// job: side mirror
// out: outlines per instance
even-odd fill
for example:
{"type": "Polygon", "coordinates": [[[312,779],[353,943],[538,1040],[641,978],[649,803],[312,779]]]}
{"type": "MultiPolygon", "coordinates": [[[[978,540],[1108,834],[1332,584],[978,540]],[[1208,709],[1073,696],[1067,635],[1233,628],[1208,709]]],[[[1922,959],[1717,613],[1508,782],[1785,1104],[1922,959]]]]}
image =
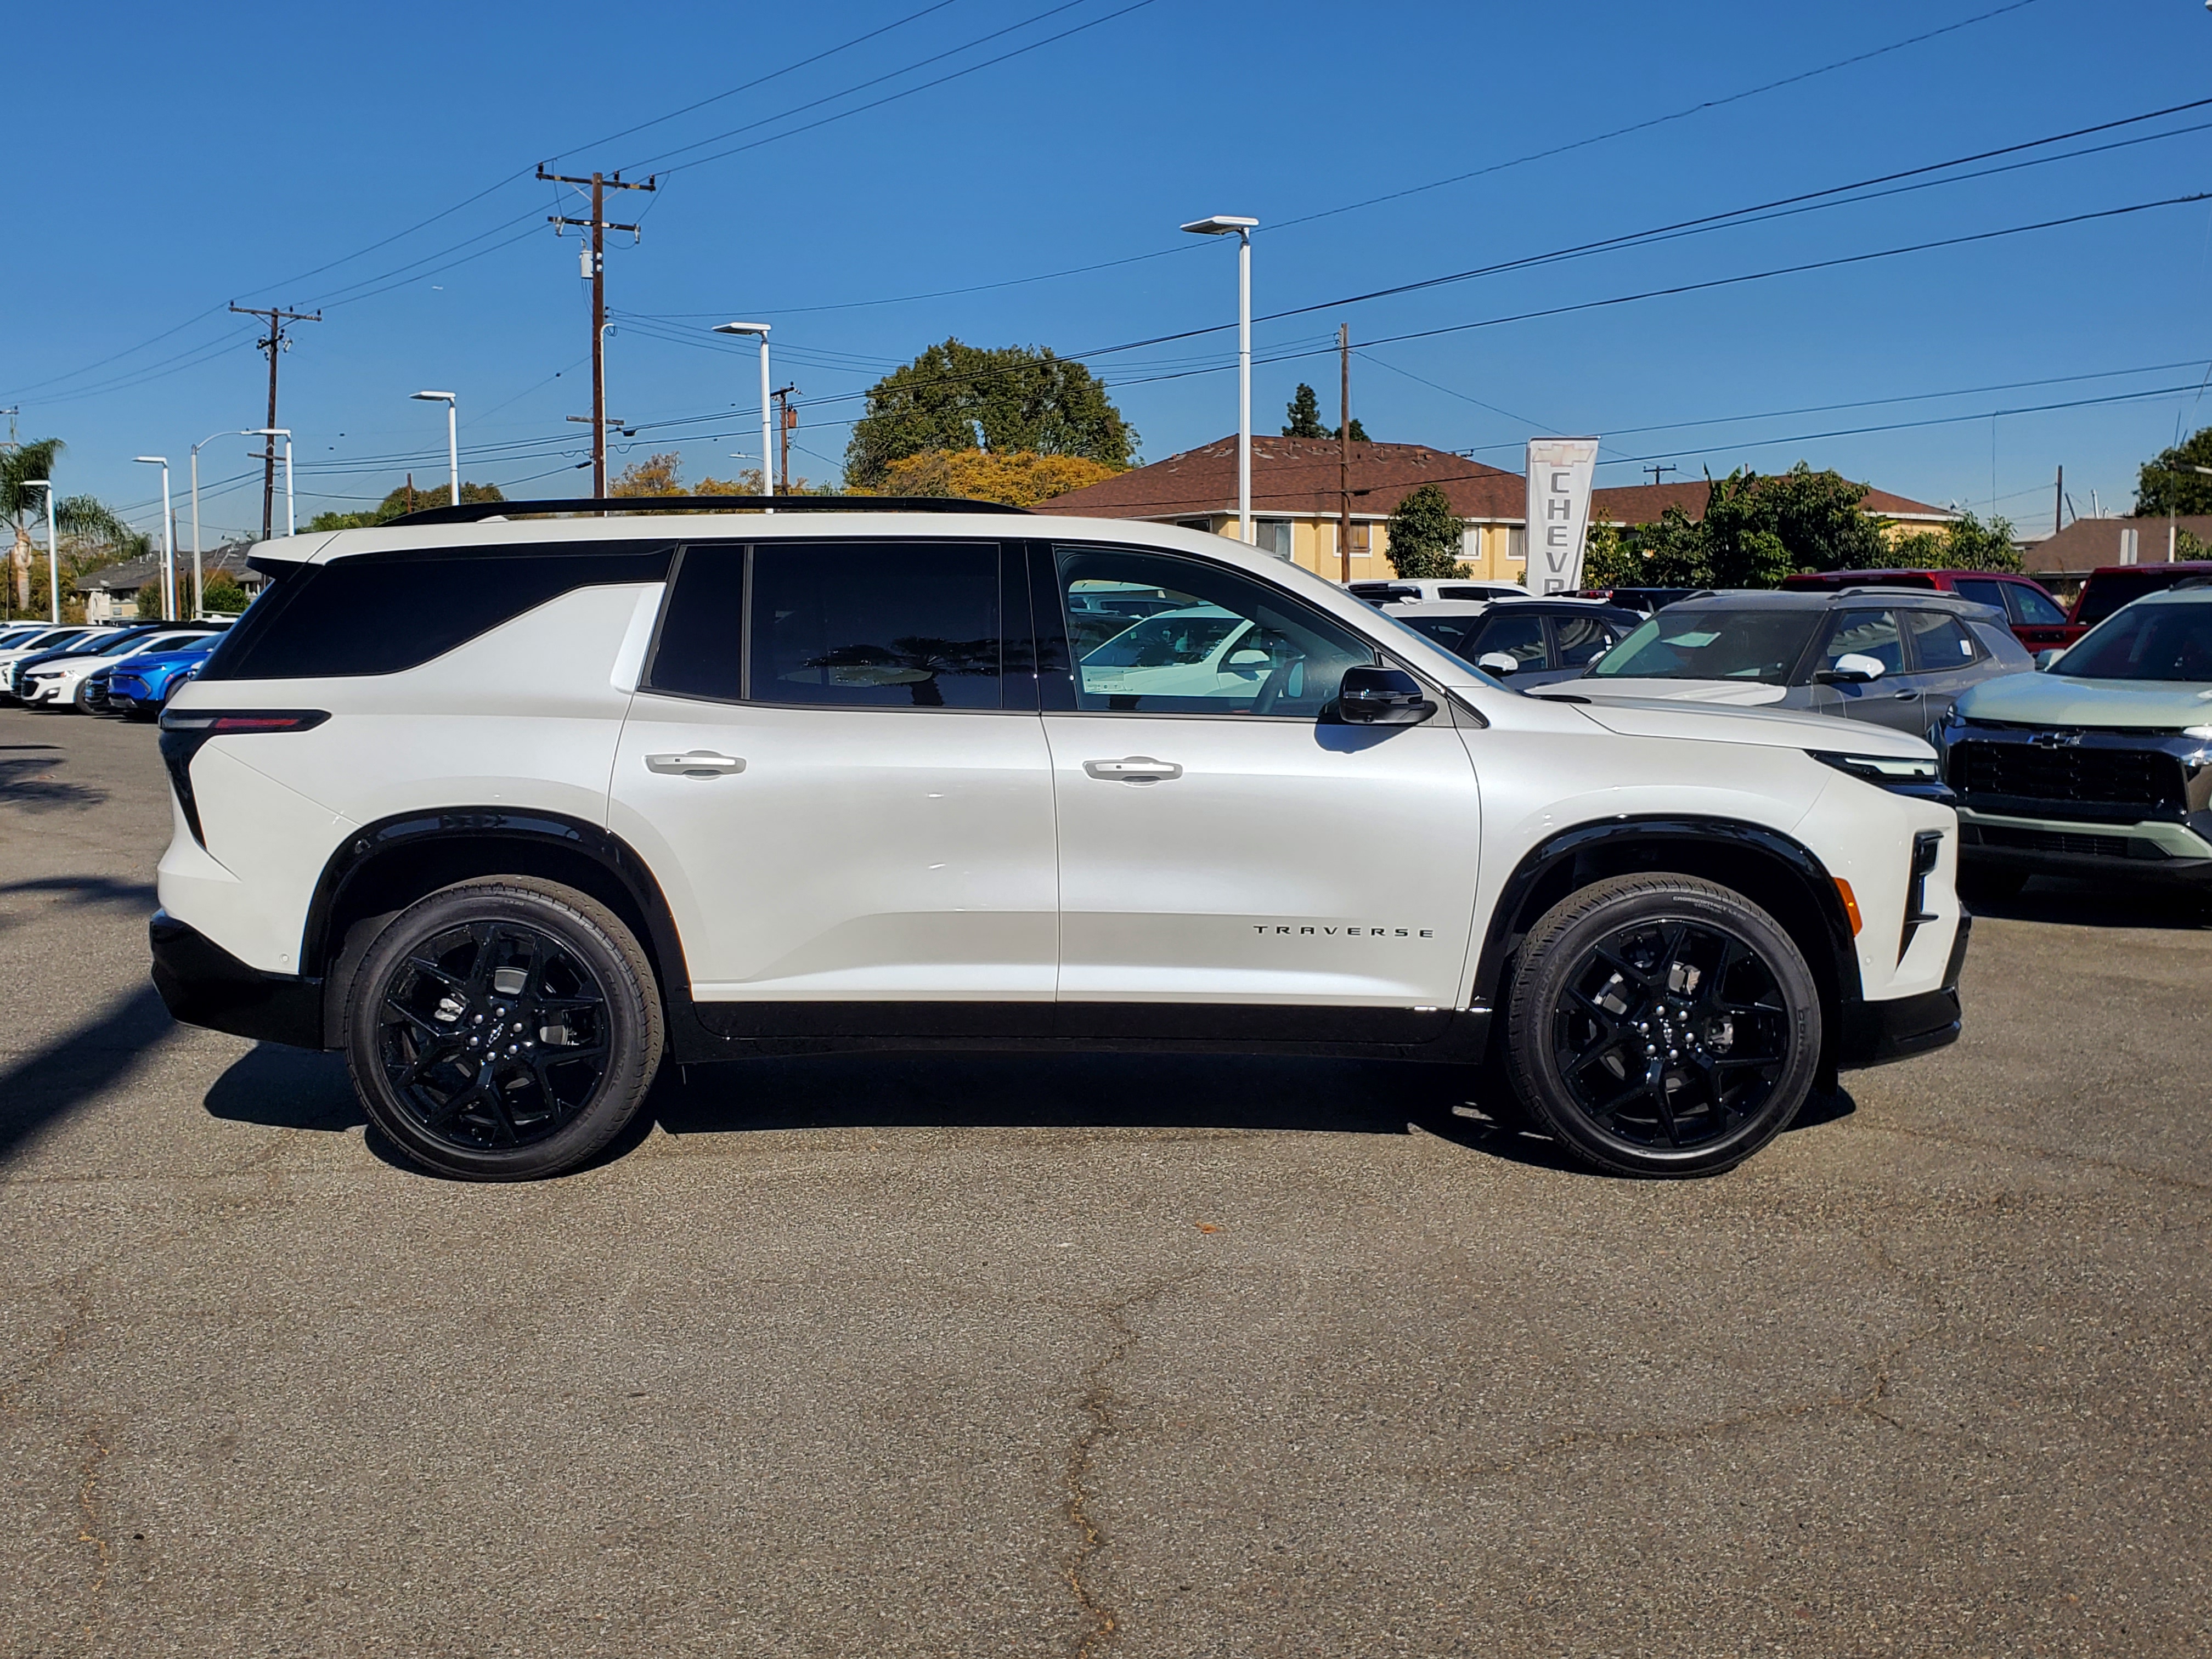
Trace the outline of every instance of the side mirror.
{"type": "Polygon", "coordinates": [[[1832,666],[1818,671],[1814,677],[1815,683],[1830,684],[1871,683],[1881,678],[1885,672],[1885,665],[1879,659],[1862,653],[1850,653],[1838,657],[1832,666]]]}
{"type": "Polygon", "coordinates": [[[1354,665],[1345,672],[1335,707],[1339,718],[1349,724],[1413,725],[1426,720],[1437,713],[1437,705],[1425,696],[1420,684],[1404,670],[1377,665],[1354,665]]]}
{"type": "Polygon", "coordinates": [[[1486,653],[1477,659],[1476,666],[1486,672],[1500,678],[1510,677],[1521,665],[1519,660],[1510,653],[1502,652],[1486,653]]]}
{"type": "Polygon", "coordinates": [[[2034,665],[2037,671],[2046,671],[2053,668],[2064,653],[2063,648],[2048,648],[2035,653],[2034,665]]]}
{"type": "Polygon", "coordinates": [[[1254,648],[1235,651],[1226,659],[1226,666],[1233,670],[1255,671],[1267,668],[1272,664],[1272,659],[1267,651],[1254,648]]]}

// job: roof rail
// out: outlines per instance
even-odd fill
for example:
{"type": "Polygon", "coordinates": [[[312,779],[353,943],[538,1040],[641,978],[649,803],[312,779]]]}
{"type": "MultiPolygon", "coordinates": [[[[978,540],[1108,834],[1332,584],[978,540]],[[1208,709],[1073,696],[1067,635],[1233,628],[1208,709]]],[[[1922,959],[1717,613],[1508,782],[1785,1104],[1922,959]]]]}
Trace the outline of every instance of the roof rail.
{"type": "Polygon", "coordinates": [[[584,514],[785,511],[847,511],[1000,514],[1026,514],[1026,509],[1002,503],[945,497],[817,495],[684,496],[592,498],[468,502],[426,508],[386,521],[388,526],[404,526],[472,523],[495,519],[584,514]]]}

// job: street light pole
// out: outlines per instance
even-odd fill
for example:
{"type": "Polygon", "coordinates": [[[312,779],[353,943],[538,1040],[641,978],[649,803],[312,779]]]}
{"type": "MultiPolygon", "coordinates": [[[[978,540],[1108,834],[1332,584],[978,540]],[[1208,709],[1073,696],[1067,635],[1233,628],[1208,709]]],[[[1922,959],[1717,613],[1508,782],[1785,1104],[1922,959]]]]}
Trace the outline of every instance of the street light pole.
{"type": "Polygon", "coordinates": [[[199,449],[220,436],[248,435],[242,429],[214,433],[190,447],[190,482],[192,518],[193,587],[194,597],[193,617],[198,618],[204,610],[204,591],[199,495],[197,461],[199,449]]]}
{"type": "Polygon", "coordinates": [[[46,493],[46,514],[47,528],[50,574],[51,620],[54,624],[59,624],[58,567],[54,511],[54,490],[51,480],[26,480],[25,487],[42,489],[46,493]]]}
{"type": "Polygon", "coordinates": [[[757,322],[732,322],[715,325],[714,332],[737,335],[752,334],[758,337],[761,406],[761,439],[762,483],[760,495],[771,497],[775,492],[775,465],[772,451],[771,424],[772,382],[769,337],[771,325],[757,322]]]}
{"type": "Polygon", "coordinates": [[[457,507],[460,504],[457,441],[457,399],[454,392],[425,390],[411,394],[412,400],[444,402],[448,410],[449,506],[457,507]]]}
{"type": "MultiPolygon", "coordinates": [[[[165,456],[141,456],[133,458],[137,464],[157,465],[162,471],[163,620],[176,620],[176,591],[174,549],[171,514],[168,461],[165,456]]],[[[288,446],[288,487],[289,483],[289,449],[288,446]]]]}
{"type": "Polygon", "coordinates": [[[283,437],[285,442],[284,459],[287,506],[287,537],[296,535],[296,525],[294,488],[292,434],[290,428],[271,428],[246,429],[240,435],[259,435],[267,438],[283,437]]]}
{"type": "Polygon", "coordinates": [[[1249,545],[1255,540],[1251,511],[1251,428],[1250,392],[1251,344],[1250,232],[1260,222],[1256,218],[1218,215],[1181,226],[1185,232],[1217,236],[1233,232],[1238,238],[1239,380],[1238,499],[1239,539],[1249,545]]]}

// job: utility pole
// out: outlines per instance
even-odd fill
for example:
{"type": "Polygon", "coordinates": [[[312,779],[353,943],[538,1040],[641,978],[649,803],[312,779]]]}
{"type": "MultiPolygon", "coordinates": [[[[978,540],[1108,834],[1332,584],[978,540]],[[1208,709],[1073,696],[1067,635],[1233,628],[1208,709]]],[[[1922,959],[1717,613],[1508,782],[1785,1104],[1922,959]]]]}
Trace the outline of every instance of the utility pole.
{"type": "MultiPolygon", "coordinates": [[[[275,429],[278,425],[277,411],[278,353],[290,348],[284,325],[290,322],[322,320],[319,309],[312,313],[302,313],[279,307],[263,309],[240,307],[233,303],[228,307],[231,312],[267,319],[268,333],[256,346],[268,354],[269,380],[266,427],[275,429]]],[[[264,443],[264,480],[263,509],[262,539],[268,540],[272,536],[274,480],[276,457],[273,436],[264,443]]]]}
{"type": "Polygon", "coordinates": [[[588,228],[591,241],[583,257],[592,284],[592,473],[594,499],[606,495],[606,420],[605,408],[604,334],[605,322],[604,233],[610,228],[640,234],[639,225],[611,223],[604,219],[605,192],[607,189],[656,191],[656,174],[641,183],[623,181],[618,171],[611,174],[592,173],[587,178],[551,174],[541,164],[537,170],[538,179],[590,188],[592,216],[585,221],[556,215],[547,217],[555,226],[588,228]]]}
{"type": "Polygon", "coordinates": [[[1348,584],[1352,577],[1352,562],[1349,469],[1351,445],[1349,405],[1349,324],[1340,324],[1339,337],[1340,378],[1340,507],[1338,536],[1341,580],[1348,584]]]}
{"type": "Polygon", "coordinates": [[[776,408],[776,422],[780,436],[780,465],[776,476],[780,488],[789,490],[791,434],[798,424],[797,410],[791,406],[789,400],[799,391],[794,383],[775,390],[772,394],[776,408]]]}
{"type": "Polygon", "coordinates": [[[1655,487],[1662,482],[1662,474],[1676,471],[1680,469],[1673,464],[1644,465],[1638,470],[1652,475],[1652,483],[1655,487]]]}
{"type": "Polygon", "coordinates": [[[2065,496],[2063,488],[2063,464],[2057,467],[2055,485],[2054,510],[2054,536],[2063,528],[2063,514],[2065,496]]]}

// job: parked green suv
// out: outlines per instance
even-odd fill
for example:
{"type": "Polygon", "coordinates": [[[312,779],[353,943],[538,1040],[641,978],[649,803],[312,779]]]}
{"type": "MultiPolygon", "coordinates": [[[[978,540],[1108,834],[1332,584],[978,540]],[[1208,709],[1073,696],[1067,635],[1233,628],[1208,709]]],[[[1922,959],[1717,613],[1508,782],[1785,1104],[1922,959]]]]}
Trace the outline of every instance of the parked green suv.
{"type": "Polygon", "coordinates": [[[2212,884],[2212,587],[2190,585],[2138,599],[2112,615],[2041,672],[1985,681],[1961,694],[1945,733],[1949,781],[1960,801],[1961,888],[1990,898],[2014,893],[2032,873],[2212,884]]]}

